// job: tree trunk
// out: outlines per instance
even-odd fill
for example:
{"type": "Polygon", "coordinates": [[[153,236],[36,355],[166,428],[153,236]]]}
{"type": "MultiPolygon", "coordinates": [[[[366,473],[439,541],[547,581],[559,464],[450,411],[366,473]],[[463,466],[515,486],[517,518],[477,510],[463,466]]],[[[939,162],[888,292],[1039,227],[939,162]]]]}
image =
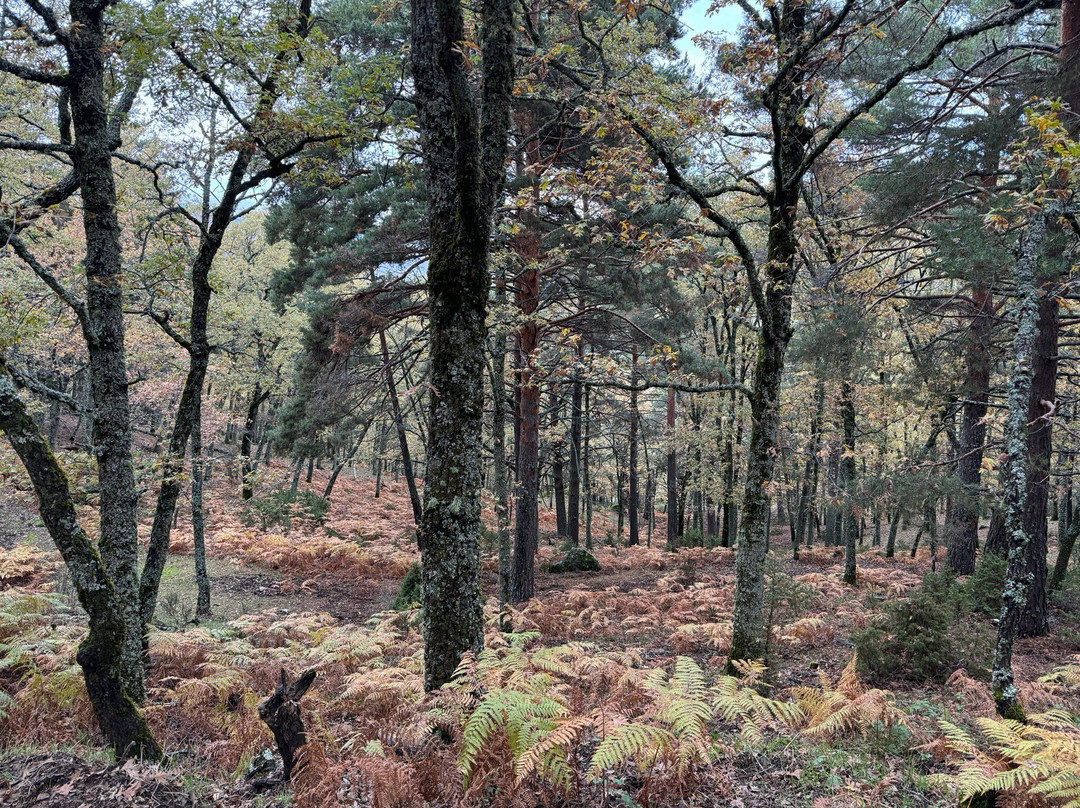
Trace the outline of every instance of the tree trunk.
{"type": "MultiPolygon", "coordinates": [[[[16,392],[13,381],[0,354],[0,427],[27,471],[39,501],[40,515],[70,573],[79,601],[89,618],[89,634],[78,647],[77,660],[82,668],[89,698],[100,728],[119,758],[140,757],[157,760],[163,757],[140,712],[130,686],[133,674],[127,670],[124,649],[130,634],[126,611],[98,550],[79,524],[66,477],[16,392]]],[[[137,667],[140,680],[142,669],[140,655],[137,667]]],[[[141,623],[136,623],[139,631],[141,653],[141,623]]]]}
{"type": "Polygon", "coordinates": [[[562,404],[559,400],[557,391],[553,390],[551,396],[552,403],[551,422],[552,431],[551,450],[551,461],[553,485],[553,493],[556,516],[557,534],[561,541],[567,537],[566,493],[565,489],[563,452],[562,441],[559,435],[559,427],[561,419],[562,404]]]}
{"type": "Polygon", "coordinates": [[[468,39],[460,0],[411,0],[411,66],[426,185],[429,226],[429,260],[428,271],[431,402],[423,514],[418,534],[423,562],[423,616],[425,688],[433,691],[449,680],[465,651],[479,651],[484,643],[479,557],[483,382],[486,304],[489,290],[488,253],[493,206],[501,191],[513,80],[513,7],[508,0],[482,0],[480,40],[483,68],[480,120],[467,72],[471,66],[460,47],[468,39]]]}
{"type": "Polygon", "coordinates": [[[582,479],[585,504],[585,545],[588,550],[593,550],[592,529],[592,522],[593,508],[589,445],[590,441],[591,423],[589,417],[591,390],[587,387],[584,392],[584,403],[583,410],[584,430],[582,448],[582,479]]]}
{"type": "Polygon", "coordinates": [[[1068,566],[1080,529],[1080,514],[1073,513],[1071,517],[1068,530],[1059,540],[1058,555],[1047,588],[1052,592],[1060,588],[1066,575],[1068,566]]]}
{"type": "Polygon", "coordinates": [[[201,425],[201,413],[202,405],[200,399],[197,403],[192,423],[191,441],[192,465],[192,478],[191,482],[193,546],[197,592],[196,617],[211,617],[210,583],[206,565],[205,542],[205,518],[203,502],[203,459],[201,425]]]}
{"type": "Polygon", "coordinates": [[[1029,510],[1027,500],[1031,487],[1028,481],[1029,423],[1035,346],[1039,336],[1040,303],[1036,269],[1052,208],[1039,211],[1031,218],[1020,238],[1017,261],[1012,272],[1017,298],[1017,330],[1012,347],[1013,366],[1008,397],[1008,415],[1004,431],[1006,463],[1004,476],[1005,530],[1008,541],[1008,560],[992,668],[992,686],[998,711],[1003,717],[1024,720],[1012,671],[1012,653],[1027,603],[1031,579],[1029,570],[1031,555],[1029,546],[1032,540],[1026,525],[1029,510]]]}
{"type": "Polygon", "coordinates": [[[1050,486],[1050,465],[1052,450],[1052,415],[1055,408],[1058,340],[1060,330],[1058,297],[1050,290],[1044,290],[1038,301],[1037,333],[1032,354],[1032,376],[1028,414],[1028,466],[1026,506],[1024,528],[1029,536],[1026,573],[1030,579],[1026,606],[1018,628],[1020,637],[1045,635],[1049,630],[1047,595],[1047,511],[1050,486]]]}
{"type": "MultiPolygon", "coordinates": [[[[580,522],[582,477],[581,473],[582,437],[582,419],[583,383],[578,379],[574,379],[571,396],[571,418],[569,436],[570,454],[567,508],[567,539],[572,546],[580,545],[580,522]]],[[[584,362],[584,341],[579,339],[577,350],[578,362],[584,362]]]]}
{"type": "MultiPolygon", "coordinates": [[[[581,478],[582,426],[582,411],[583,385],[580,380],[574,380],[571,395],[571,418],[569,436],[570,452],[567,509],[567,540],[572,545],[577,547],[580,543],[581,478]]],[[[580,363],[583,359],[583,342],[579,341],[578,350],[578,359],[580,363]]]]}
{"type": "Polygon", "coordinates": [[[992,511],[983,550],[984,555],[989,554],[1004,558],[1008,556],[1008,541],[1005,529],[1005,514],[1000,508],[995,507],[992,511]]]}
{"type": "Polygon", "coordinates": [[[667,494],[666,517],[667,526],[666,535],[666,549],[672,552],[675,548],[678,535],[678,495],[677,468],[674,430],[676,419],[676,394],[674,388],[668,388],[667,395],[666,418],[669,446],[666,455],[666,480],[667,494]]]}
{"type": "Polygon", "coordinates": [[[332,469],[322,495],[324,499],[329,500],[338,478],[342,470],[347,466],[351,464],[368,432],[373,421],[369,420],[363,427],[360,434],[356,439],[349,451],[336,463],[332,469]]]}
{"type": "MultiPolygon", "coordinates": [[[[218,205],[211,211],[210,202],[212,187],[215,183],[213,159],[207,162],[202,191],[201,234],[191,269],[192,292],[187,342],[175,337],[189,353],[189,367],[174,422],[163,470],[146,560],[140,582],[141,611],[144,622],[148,623],[153,614],[181,485],[186,447],[200,409],[209,362],[210,350],[207,327],[212,290],[208,277],[228,228],[234,220],[245,193],[245,185],[255,153],[255,141],[254,136],[244,144],[238,144],[218,205]]],[[[262,82],[254,117],[261,118],[272,110],[280,93],[276,78],[284,66],[282,50],[262,82]]],[[[245,437],[243,499],[250,499],[250,461],[252,433],[245,431],[245,437]]],[[[216,141],[216,108],[212,108],[210,119],[211,140],[216,141]]],[[[306,36],[306,19],[298,27],[299,36],[306,36]]],[[[254,429],[254,420],[249,410],[250,428],[254,429]]],[[[266,461],[269,461],[269,442],[264,439],[267,444],[266,461]]],[[[301,10],[300,20],[306,16],[301,10]]]]}
{"type": "Polygon", "coordinates": [[[834,441],[830,441],[827,477],[826,481],[827,499],[825,509],[825,526],[824,545],[828,547],[835,546],[839,541],[843,515],[839,503],[841,495],[841,446],[834,441]]]}
{"type": "Polygon", "coordinates": [[[892,517],[890,521],[889,532],[887,541],[885,554],[886,558],[894,558],[897,534],[902,513],[902,509],[898,504],[894,509],[892,517]]]}
{"type": "Polygon", "coordinates": [[[811,418],[809,441],[807,447],[807,458],[805,463],[802,486],[795,519],[796,526],[793,543],[793,554],[797,561],[800,544],[805,540],[810,547],[807,525],[812,517],[820,465],[818,456],[825,400],[825,385],[823,380],[819,380],[816,388],[814,413],[811,418]]]}
{"type": "MultiPolygon", "coordinates": [[[[760,313],[763,319],[750,394],[751,426],[741,531],[737,550],[732,639],[729,652],[729,661],[763,657],[765,644],[763,617],[764,565],[768,543],[769,493],[778,448],[780,392],[786,351],[791,337],[792,286],[795,280],[797,244],[795,236],[795,219],[799,192],[782,193],[784,179],[778,176],[774,182],[779,183],[772,206],[768,239],[766,272],[768,279],[762,291],[766,306],[760,313]]],[[[795,162],[801,159],[802,149],[792,146],[795,162]]],[[[803,128],[797,121],[785,121],[785,127],[803,128]]],[[[802,12],[792,8],[788,13],[797,17],[802,12]]]]}
{"type": "MultiPolygon", "coordinates": [[[[628,475],[628,495],[629,527],[628,546],[637,546],[640,542],[639,517],[638,438],[639,428],[638,393],[636,389],[631,389],[629,399],[628,475]]],[[[638,355],[636,345],[632,353],[631,380],[632,388],[636,380],[636,372],[638,355]]]]}
{"type": "Polygon", "coordinates": [[[851,383],[845,379],[841,385],[841,417],[844,436],[844,451],[841,463],[844,494],[844,539],[846,548],[845,565],[843,582],[854,587],[857,583],[856,566],[856,544],[859,532],[859,514],[855,501],[857,467],[854,453],[855,445],[856,418],[851,383]]]}
{"type": "MultiPolygon", "coordinates": [[[[510,601],[511,559],[511,546],[509,512],[508,465],[506,459],[506,445],[507,396],[505,376],[506,346],[507,332],[501,327],[493,332],[491,353],[492,361],[491,383],[493,407],[492,427],[493,464],[491,489],[494,498],[497,524],[498,576],[498,592],[500,611],[500,625],[503,630],[510,630],[506,608],[510,601]]],[[[506,276],[504,271],[496,290],[496,303],[501,306],[505,301],[506,276]]]]}
{"type": "MultiPolygon", "coordinates": [[[[90,665],[117,666],[124,692],[138,703],[145,698],[142,625],[140,621],[136,525],[137,496],[131,448],[132,440],[125,345],[123,262],[111,152],[120,146],[119,137],[111,132],[104,90],[111,37],[104,15],[110,5],[88,0],[73,0],[69,4],[71,19],[66,50],[69,68],[67,85],[74,136],[71,160],[80,191],[86,250],[83,266],[86,278],[86,303],[81,322],[89,354],[92,436],[100,495],[98,552],[115,590],[114,608],[122,621],[124,639],[119,648],[111,649],[105,644],[89,646],[84,655],[90,665]]],[[[117,694],[112,690],[99,696],[111,698],[117,694]]]]}
{"type": "MultiPolygon", "coordinates": [[[[290,491],[293,495],[297,492],[299,484],[300,477],[303,471],[305,457],[302,455],[296,458],[293,469],[293,473],[290,486],[290,491]]],[[[377,483],[375,498],[378,498],[378,485],[377,483]]]]}
{"type": "Polygon", "coordinates": [[[538,524],[540,393],[536,378],[535,362],[540,333],[539,323],[530,317],[536,312],[539,296],[539,274],[535,265],[526,269],[518,279],[516,292],[517,304],[526,320],[520,327],[518,333],[519,395],[517,420],[519,439],[517,462],[517,496],[515,506],[515,537],[511,576],[511,602],[529,600],[534,595],[534,561],[538,546],[538,524]]]}
{"type": "Polygon", "coordinates": [[[254,432],[260,406],[270,396],[269,392],[263,390],[260,382],[256,381],[246,414],[244,428],[241,439],[240,453],[241,465],[241,499],[246,500],[251,499],[253,495],[254,476],[251,452],[254,432]]]}
{"type": "Polygon", "coordinates": [[[422,507],[414,473],[408,442],[408,438],[391,365],[386,338],[384,329],[379,329],[379,336],[384,365],[384,371],[389,399],[391,404],[391,410],[397,434],[403,469],[409,493],[414,519],[414,524],[420,526],[422,515],[422,507]]]}
{"type": "Polygon", "coordinates": [[[966,377],[962,388],[963,402],[957,475],[960,485],[960,490],[946,524],[946,539],[948,546],[947,564],[957,575],[968,575],[974,571],[978,536],[978,518],[980,499],[981,468],[986,429],[984,420],[987,412],[991,363],[989,352],[993,309],[992,292],[982,287],[974,287],[971,292],[972,310],[967,329],[966,354],[966,377]]]}

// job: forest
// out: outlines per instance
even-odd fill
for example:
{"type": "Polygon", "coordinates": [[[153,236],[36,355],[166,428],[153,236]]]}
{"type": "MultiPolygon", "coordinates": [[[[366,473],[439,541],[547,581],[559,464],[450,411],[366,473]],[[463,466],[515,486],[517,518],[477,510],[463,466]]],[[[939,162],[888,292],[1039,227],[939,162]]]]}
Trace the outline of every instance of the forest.
{"type": "Polygon", "coordinates": [[[465,807],[1080,806],[1080,570],[1071,562],[1080,527],[1080,307],[1080,4],[1079,0],[396,0],[2,0],[0,25],[0,807],[465,807]]]}

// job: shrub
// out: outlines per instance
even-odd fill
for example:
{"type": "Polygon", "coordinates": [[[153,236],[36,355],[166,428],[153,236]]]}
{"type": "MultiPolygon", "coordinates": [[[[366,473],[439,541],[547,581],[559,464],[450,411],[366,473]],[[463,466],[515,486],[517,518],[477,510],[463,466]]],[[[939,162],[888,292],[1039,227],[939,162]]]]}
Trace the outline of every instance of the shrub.
{"type": "Polygon", "coordinates": [[[993,554],[983,553],[973,574],[959,587],[958,598],[959,607],[965,612],[977,612],[996,617],[1001,613],[1001,594],[1004,587],[1007,559],[993,554]]]}
{"type": "Polygon", "coordinates": [[[401,583],[398,592],[390,608],[397,611],[404,611],[416,607],[421,603],[422,595],[422,569],[420,563],[415,563],[410,567],[401,583]]]}
{"type": "Polygon", "coordinates": [[[563,558],[550,564],[549,570],[554,573],[558,573],[578,571],[598,571],[602,568],[596,558],[586,550],[580,547],[571,547],[563,558]]]}
{"type": "Polygon", "coordinates": [[[956,582],[950,573],[929,573],[910,598],[887,605],[883,622],[855,634],[853,638],[861,664],[869,672],[879,676],[898,675],[916,680],[941,679],[956,667],[957,657],[951,637],[951,628],[958,615],[956,582]]]}
{"type": "Polygon", "coordinates": [[[329,500],[307,490],[282,489],[263,496],[249,499],[241,514],[241,521],[248,526],[259,525],[262,531],[279,524],[289,528],[293,518],[323,523],[329,508],[329,500]]]}
{"type": "Polygon", "coordinates": [[[701,531],[695,528],[688,529],[676,540],[676,547],[701,547],[706,545],[701,531]]]}

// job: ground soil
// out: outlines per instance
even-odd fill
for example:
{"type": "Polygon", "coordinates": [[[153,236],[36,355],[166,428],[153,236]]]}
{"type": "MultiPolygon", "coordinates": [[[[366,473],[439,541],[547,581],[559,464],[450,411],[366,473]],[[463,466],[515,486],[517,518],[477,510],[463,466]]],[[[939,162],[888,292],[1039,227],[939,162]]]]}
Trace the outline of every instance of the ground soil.
{"type": "Polygon", "coordinates": [[[199,804],[176,775],[154,765],[131,761],[120,766],[84,760],[64,752],[0,757],[0,783],[5,784],[0,790],[0,808],[100,808],[107,806],[130,808],[194,808],[199,804]]]}

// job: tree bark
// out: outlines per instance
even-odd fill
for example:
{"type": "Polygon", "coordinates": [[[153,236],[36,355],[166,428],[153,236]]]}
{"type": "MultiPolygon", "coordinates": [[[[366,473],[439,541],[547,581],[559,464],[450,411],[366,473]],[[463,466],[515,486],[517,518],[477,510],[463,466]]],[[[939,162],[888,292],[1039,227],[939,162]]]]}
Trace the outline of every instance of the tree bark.
{"type": "MultiPolygon", "coordinates": [[[[510,630],[506,609],[510,601],[511,554],[508,473],[506,453],[507,396],[505,374],[507,332],[501,327],[492,334],[491,356],[492,360],[491,384],[493,405],[492,426],[492,446],[493,460],[491,489],[494,498],[497,524],[498,566],[498,593],[500,609],[500,620],[503,630],[510,630]]],[[[500,306],[505,300],[506,277],[504,272],[496,289],[496,301],[500,306]]]]}
{"type": "MultiPolygon", "coordinates": [[[[245,418],[245,424],[241,439],[240,453],[241,467],[241,499],[247,500],[253,497],[254,472],[251,454],[255,425],[261,405],[269,396],[270,392],[262,390],[261,381],[256,381],[249,403],[245,418]]],[[[294,482],[293,491],[297,487],[294,482]]]]}
{"type": "Polygon", "coordinates": [[[322,495],[324,499],[329,500],[338,478],[342,470],[352,462],[368,432],[373,421],[369,420],[363,427],[360,434],[356,439],[352,446],[333,467],[322,495]]]}
{"type": "Polygon", "coordinates": [[[72,0],[69,5],[72,24],[67,32],[68,90],[74,139],[71,158],[81,195],[86,252],[83,264],[87,287],[83,333],[88,346],[93,450],[97,461],[100,500],[100,529],[98,549],[116,594],[115,606],[123,621],[124,639],[117,659],[102,644],[85,655],[91,665],[118,665],[125,692],[138,703],[145,697],[142,626],[139,610],[136,516],[137,498],[131,448],[132,439],[126,358],[121,244],[111,152],[121,145],[110,129],[104,89],[110,37],[104,15],[110,5],[88,0],[72,0]]]}
{"type": "MultiPolygon", "coordinates": [[[[640,542],[639,520],[638,463],[639,415],[638,410],[638,392],[633,388],[630,392],[629,410],[628,467],[628,489],[629,527],[628,546],[637,546],[640,542]]],[[[632,388],[636,380],[637,358],[637,349],[635,345],[632,354],[631,379],[632,388]]]]}
{"type": "MultiPolygon", "coordinates": [[[[570,452],[567,506],[567,540],[572,546],[580,545],[580,527],[581,493],[582,414],[583,384],[579,379],[574,379],[571,396],[571,416],[569,436],[570,452]]],[[[584,341],[579,339],[577,350],[578,362],[582,362],[584,358],[584,341]]]]}
{"type": "Polygon", "coordinates": [[[809,532],[807,528],[808,522],[812,519],[820,465],[818,454],[820,450],[820,442],[825,399],[825,385],[823,380],[819,380],[816,388],[814,413],[811,418],[810,433],[804,470],[802,488],[797,509],[795,537],[793,543],[793,556],[797,561],[800,545],[805,541],[810,546],[809,532]]]}
{"type": "Polygon", "coordinates": [[[211,606],[210,583],[206,565],[205,542],[205,517],[203,499],[203,459],[201,425],[201,414],[202,404],[201,400],[197,402],[192,424],[191,442],[192,464],[192,478],[191,482],[193,547],[197,592],[196,617],[208,617],[212,615],[211,606]]]}
{"type": "MultiPolygon", "coordinates": [[[[798,197],[797,191],[782,192],[784,178],[776,177],[767,248],[768,260],[766,271],[769,279],[762,291],[766,301],[750,397],[751,432],[747,455],[747,469],[741,531],[737,550],[732,639],[729,652],[729,661],[763,657],[765,646],[763,615],[764,564],[768,541],[769,495],[778,445],[780,392],[786,351],[791,337],[791,291],[795,279],[797,244],[795,236],[795,220],[798,197]]],[[[792,144],[785,147],[785,160],[800,161],[803,147],[792,144]]],[[[781,116],[784,130],[802,129],[803,124],[790,119],[793,109],[781,116]]],[[[786,13],[800,15],[796,9],[786,13]]]]}
{"type": "Polygon", "coordinates": [[[431,403],[423,514],[418,533],[423,565],[423,617],[425,688],[433,691],[449,680],[466,651],[478,652],[483,646],[483,613],[480,586],[479,549],[485,316],[489,286],[488,258],[492,211],[502,187],[513,83],[513,11],[509,0],[484,0],[481,6],[480,45],[483,61],[480,117],[467,74],[470,66],[461,44],[468,40],[460,0],[411,0],[411,64],[429,215],[429,258],[428,275],[431,403]]]}
{"type": "Polygon", "coordinates": [[[1052,592],[1060,588],[1066,575],[1069,563],[1077,538],[1080,533],[1080,514],[1074,513],[1071,518],[1068,530],[1059,540],[1058,554],[1055,563],[1047,588],[1052,592]]]}
{"type": "MultiPolygon", "coordinates": [[[[89,618],[89,633],[77,652],[92,707],[101,730],[119,758],[138,757],[159,760],[163,757],[140,712],[130,685],[133,677],[124,654],[125,645],[130,641],[128,614],[99,552],[79,524],[66,478],[55,457],[18,396],[4,360],[0,355],[0,427],[27,471],[39,501],[40,515],[70,573],[79,601],[89,618]]],[[[137,666],[139,675],[142,670],[140,654],[137,666]]]]}
{"type": "Polygon", "coordinates": [[[1044,289],[1038,301],[1037,333],[1032,352],[1032,376],[1028,409],[1028,467],[1026,504],[1024,527],[1029,536],[1026,573],[1030,578],[1025,609],[1018,628],[1020,637],[1041,636],[1049,631],[1047,595],[1047,512],[1050,487],[1050,465],[1052,450],[1052,415],[1055,408],[1058,342],[1060,329],[1058,297],[1049,289],[1044,289]]]}
{"type": "Polygon", "coordinates": [[[972,310],[967,329],[966,354],[966,375],[962,390],[963,402],[957,475],[960,485],[960,490],[949,516],[946,528],[948,551],[947,562],[950,569],[958,575],[968,575],[974,571],[978,536],[978,519],[980,500],[981,468],[986,429],[984,420],[987,412],[991,366],[990,347],[993,306],[992,293],[984,287],[974,287],[971,292],[972,310]]]}
{"type": "Polygon", "coordinates": [[[551,394],[552,407],[551,418],[552,435],[551,444],[551,462],[553,485],[553,493],[556,516],[557,534],[561,541],[567,537],[567,526],[566,495],[564,477],[564,465],[562,439],[558,436],[561,419],[562,405],[558,398],[558,392],[554,389],[551,394]]]}
{"type": "Polygon", "coordinates": [[[535,319],[531,319],[537,308],[539,296],[539,273],[533,264],[525,270],[517,280],[516,296],[518,307],[526,319],[519,328],[518,335],[519,390],[517,419],[519,439],[517,461],[517,494],[515,506],[515,536],[511,576],[511,599],[514,603],[530,599],[534,593],[534,561],[538,546],[539,450],[540,392],[537,382],[534,364],[540,336],[540,325],[535,319]]]}
{"type": "Polygon", "coordinates": [[[589,418],[591,393],[590,389],[586,388],[584,394],[583,416],[584,424],[582,446],[582,475],[583,493],[585,501],[585,547],[589,550],[593,550],[592,530],[593,502],[590,463],[590,445],[591,423],[589,418]]]}
{"type": "Polygon", "coordinates": [[[672,552],[675,548],[678,536],[679,508],[678,498],[677,457],[674,445],[675,441],[674,430],[676,419],[676,396],[674,388],[667,388],[666,421],[668,433],[667,438],[669,445],[666,455],[666,491],[667,495],[666,512],[666,549],[672,552]]]}
{"type": "Polygon", "coordinates": [[[845,379],[841,385],[841,415],[844,438],[844,450],[841,463],[844,494],[844,539],[846,550],[843,582],[851,586],[857,585],[856,562],[856,544],[859,532],[859,515],[855,500],[857,467],[854,453],[856,434],[856,418],[851,383],[845,379]]]}
{"type": "Polygon", "coordinates": [[[1008,542],[1008,560],[992,668],[992,686],[998,711],[1003,717],[1024,719],[1012,673],[1012,653],[1028,599],[1031,577],[1029,569],[1031,536],[1026,528],[1028,506],[1026,500],[1031,489],[1028,481],[1029,421],[1035,345],[1039,335],[1040,304],[1036,268],[1052,207],[1035,213],[1021,235],[1013,277],[1017,298],[1017,330],[1012,347],[1013,366],[1008,397],[1008,415],[1004,432],[1006,462],[1004,475],[1005,531],[1008,542]]]}

